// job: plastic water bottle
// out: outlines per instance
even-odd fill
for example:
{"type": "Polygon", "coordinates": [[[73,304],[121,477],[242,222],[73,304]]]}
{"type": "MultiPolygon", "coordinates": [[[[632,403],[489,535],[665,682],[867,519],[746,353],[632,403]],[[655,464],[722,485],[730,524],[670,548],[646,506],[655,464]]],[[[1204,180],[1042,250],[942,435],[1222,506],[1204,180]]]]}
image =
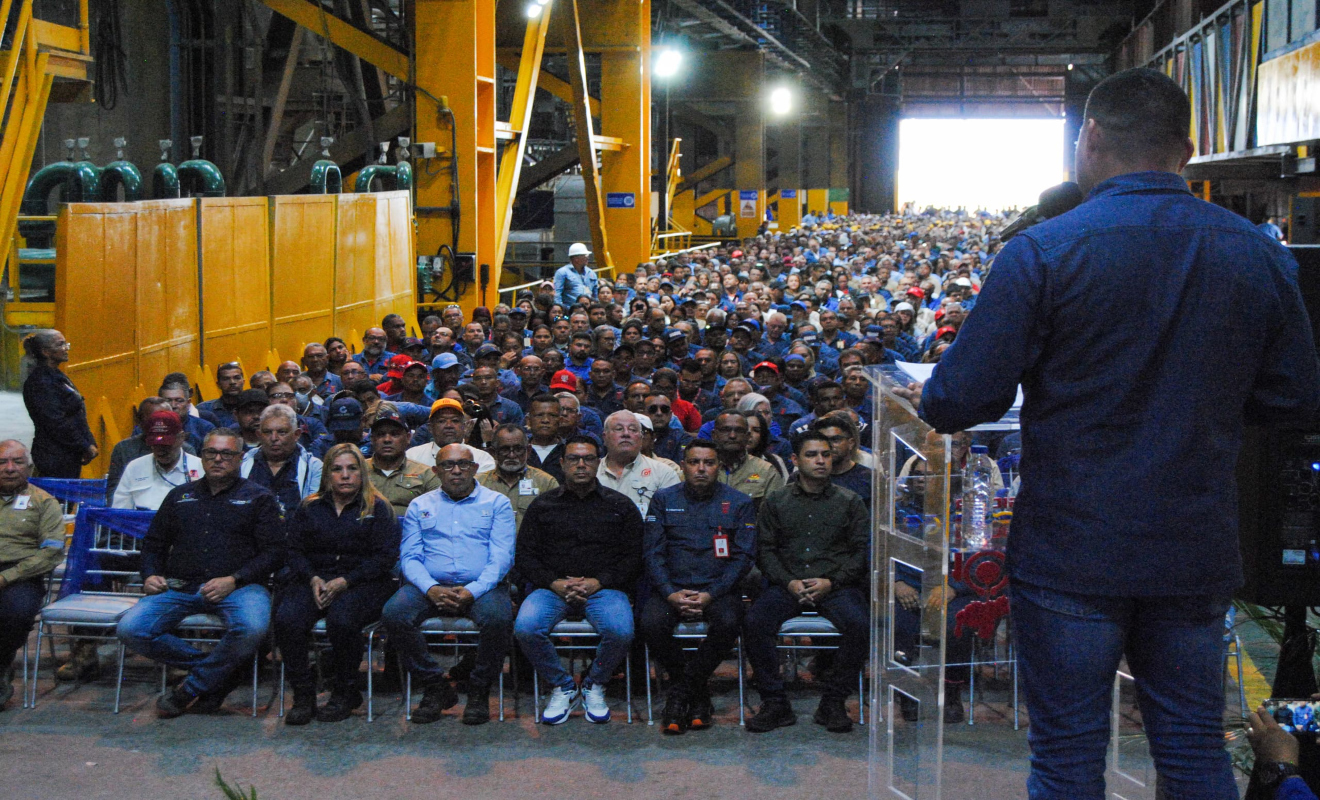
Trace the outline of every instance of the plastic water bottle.
{"type": "Polygon", "coordinates": [[[963,548],[967,551],[987,550],[991,546],[994,493],[992,484],[993,464],[986,446],[973,445],[965,465],[962,478],[962,510],[961,531],[963,548]]]}

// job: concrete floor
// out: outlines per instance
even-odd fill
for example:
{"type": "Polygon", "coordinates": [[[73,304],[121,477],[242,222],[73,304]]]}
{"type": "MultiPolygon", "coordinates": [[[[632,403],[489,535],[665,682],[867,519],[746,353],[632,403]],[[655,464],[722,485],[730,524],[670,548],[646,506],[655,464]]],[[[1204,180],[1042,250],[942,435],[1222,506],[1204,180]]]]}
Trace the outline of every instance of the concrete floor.
{"type": "MultiPolygon", "coordinates": [[[[458,723],[461,704],[433,726],[415,726],[402,720],[399,694],[378,694],[374,724],[359,715],[341,724],[287,728],[270,708],[254,719],[247,713],[251,692],[237,689],[222,714],[158,721],[153,706],[159,675],[138,661],[125,684],[123,713],[112,715],[113,681],[104,679],[84,686],[56,685],[44,664],[37,709],[21,710],[17,696],[0,715],[0,799],[87,800],[94,798],[221,798],[214,781],[217,768],[232,786],[256,787],[261,800],[337,800],[341,798],[416,798],[591,797],[646,800],[701,797],[757,800],[866,797],[868,770],[868,727],[843,735],[831,734],[810,722],[819,692],[804,684],[792,693],[799,724],[767,734],[751,735],[737,727],[737,694],[730,679],[716,697],[717,723],[713,730],[667,738],[640,718],[630,726],[623,721],[624,703],[616,680],[613,723],[595,727],[579,717],[555,728],[533,725],[530,697],[524,690],[521,707],[506,720],[471,729],[458,723]]],[[[1024,797],[1028,755],[1025,712],[1022,731],[1014,731],[1006,692],[990,692],[988,705],[978,706],[977,724],[945,727],[945,798],[952,800],[1004,800],[1024,797]]],[[[1240,629],[1259,678],[1272,678],[1278,647],[1249,622],[1240,629]]],[[[31,428],[17,393],[0,393],[0,438],[31,438],[31,428]]],[[[269,679],[258,694],[263,707],[272,697],[269,679]]],[[[644,714],[644,697],[633,698],[637,714],[644,714]]],[[[1231,694],[1230,709],[1236,714],[1236,694],[1231,694]]]]}

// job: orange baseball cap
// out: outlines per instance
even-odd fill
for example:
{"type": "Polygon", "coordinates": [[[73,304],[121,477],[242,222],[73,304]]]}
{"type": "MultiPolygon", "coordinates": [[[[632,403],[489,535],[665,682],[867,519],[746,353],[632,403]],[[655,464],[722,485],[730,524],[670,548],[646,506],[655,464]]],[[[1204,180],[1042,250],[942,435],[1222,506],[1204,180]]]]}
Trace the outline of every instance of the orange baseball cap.
{"type": "Polygon", "coordinates": [[[466,413],[463,406],[460,402],[452,398],[441,398],[432,404],[429,416],[433,416],[441,410],[446,409],[454,410],[462,414],[466,413]]]}

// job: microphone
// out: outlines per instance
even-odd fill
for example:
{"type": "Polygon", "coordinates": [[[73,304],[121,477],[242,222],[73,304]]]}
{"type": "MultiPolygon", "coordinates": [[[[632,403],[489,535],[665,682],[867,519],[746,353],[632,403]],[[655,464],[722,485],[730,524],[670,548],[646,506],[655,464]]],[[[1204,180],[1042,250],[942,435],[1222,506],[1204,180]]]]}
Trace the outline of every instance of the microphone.
{"type": "Polygon", "coordinates": [[[1028,208],[1012,220],[1000,233],[1000,242],[1006,242],[1018,234],[1035,225],[1072,210],[1085,199],[1077,183],[1065,182],[1045,190],[1039,196],[1037,205],[1028,208]]]}

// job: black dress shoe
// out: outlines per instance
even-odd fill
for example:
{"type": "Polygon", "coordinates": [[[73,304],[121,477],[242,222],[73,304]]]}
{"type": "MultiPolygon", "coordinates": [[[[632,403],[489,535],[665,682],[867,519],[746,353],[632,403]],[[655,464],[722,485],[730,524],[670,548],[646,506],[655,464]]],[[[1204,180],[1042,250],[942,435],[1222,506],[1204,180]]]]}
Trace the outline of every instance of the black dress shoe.
{"type": "Polygon", "coordinates": [[[444,711],[456,705],[458,701],[457,693],[451,684],[443,678],[426,687],[423,699],[411,716],[411,721],[418,724],[428,724],[438,721],[442,716],[444,711]]]}
{"type": "Polygon", "coordinates": [[[462,724],[469,725],[481,725],[490,721],[489,694],[489,687],[477,688],[469,688],[467,700],[461,719],[462,724]]]}
{"type": "Polygon", "coordinates": [[[218,712],[222,707],[229,694],[252,677],[250,673],[242,669],[235,669],[228,674],[219,686],[212,691],[201,694],[189,710],[191,714],[206,714],[218,712]]]}
{"type": "Polygon", "coordinates": [[[899,699],[900,709],[902,719],[908,722],[916,722],[919,717],[919,711],[920,707],[919,702],[913,699],[900,695],[899,699]]]}
{"type": "Polygon", "coordinates": [[[689,697],[686,688],[680,684],[670,688],[668,692],[665,706],[662,714],[661,727],[662,733],[669,735],[681,735],[689,729],[689,697]]]}
{"type": "Polygon", "coordinates": [[[795,724],[797,719],[786,698],[775,698],[763,701],[760,711],[744,723],[747,731],[755,733],[768,732],[777,728],[790,726],[795,724]]]}
{"type": "Polygon", "coordinates": [[[827,696],[823,696],[814,715],[814,722],[825,727],[828,731],[836,733],[846,733],[852,731],[853,723],[847,713],[843,696],[827,696]]]}
{"type": "Polygon", "coordinates": [[[309,687],[301,690],[295,688],[293,693],[294,697],[292,706],[284,718],[284,725],[297,726],[307,725],[312,720],[316,713],[316,694],[313,688],[309,687]]]}
{"type": "Polygon", "coordinates": [[[197,699],[197,696],[180,688],[176,688],[160,694],[156,702],[157,716],[162,719],[170,719],[182,716],[197,699]]]}
{"type": "Polygon", "coordinates": [[[335,690],[327,703],[316,711],[315,716],[318,722],[324,722],[331,723],[344,721],[352,715],[352,711],[362,705],[363,699],[361,693],[354,690],[350,691],[335,690]]]}
{"type": "Polygon", "coordinates": [[[965,721],[965,710],[961,697],[960,686],[946,682],[945,703],[943,711],[943,722],[947,724],[956,724],[965,721]]]}

